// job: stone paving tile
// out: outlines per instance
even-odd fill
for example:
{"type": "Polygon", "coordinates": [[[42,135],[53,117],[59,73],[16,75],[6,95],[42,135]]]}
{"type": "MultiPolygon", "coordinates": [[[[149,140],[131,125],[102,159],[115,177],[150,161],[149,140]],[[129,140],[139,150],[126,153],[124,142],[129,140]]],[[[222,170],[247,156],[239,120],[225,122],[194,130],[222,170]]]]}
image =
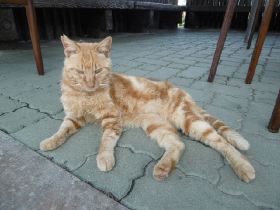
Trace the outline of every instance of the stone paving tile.
{"type": "MultiPolygon", "coordinates": [[[[278,165],[277,167],[269,165],[263,166],[255,161],[251,161],[257,173],[255,180],[249,183],[245,184],[241,182],[235,178],[236,175],[232,171],[231,167],[225,167],[220,170],[221,175],[221,179],[217,187],[220,190],[227,194],[234,195],[239,196],[237,195],[242,195],[246,197],[250,203],[254,204],[257,206],[263,207],[265,210],[270,208],[275,209],[280,209],[280,204],[279,197],[274,195],[280,195],[280,189],[278,184],[280,180],[280,168],[278,165]]],[[[245,206],[241,208],[247,209],[245,206]]]]}
{"type": "Polygon", "coordinates": [[[166,66],[170,63],[165,61],[160,60],[156,60],[148,58],[141,58],[141,57],[136,59],[133,61],[142,62],[140,63],[145,63],[155,65],[166,66]]]}
{"type": "Polygon", "coordinates": [[[249,100],[244,98],[239,98],[230,96],[226,96],[218,94],[216,94],[213,98],[213,103],[212,101],[211,105],[220,107],[231,110],[236,112],[240,112],[243,113],[248,111],[248,106],[249,100]]]}
{"type": "MultiPolygon", "coordinates": [[[[148,165],[144,178],[136,179],[133,190],[120,202],[129,208],[134,209],[145,209],[149,210],[156,209],[179,209],[177,210],[189,209],[259,209],[253,204],[247,200],[245,196],[241,195],[236,195],[226,194],[216,188],[216,186],[199,177],[193,176],[187,176],[176,168],[166,180],[159,182],[155,181],[152,177],[152,173],[155,162],[148,165]]],[[[244,185],[240,180],[236,179],[239,182],[244,185]]]]}
{"type": "Polygon", "coordinates": [[[278,94],[279,89],[278,88],[275,84],[271,84],[263,83],[256,81],[254,81],[250,84],[245,84],[245,79],[241,79],[229,78],[229,82],[228,80],[227,85],[234,86],[244,90],[245,89],[247,89],[248,92],[250,89],[258,91],[266,92],[270,92],[276,94],[278,94]]]}
{"type": "MultiPolygon", "coordinates": [[[[261,168],[262,167],[265,171],[266,166],[270,166],[279,167],[280,158],[279,153],[279,149],[280,143],[279,139],[274,140],[272,139],[267,138],[260,135],[247,133],[240,131],[240,133],[244,138],[250,142],[250,148],[248,151],[244,151],[245,156],[251,160],[253,160],[259,163],[261,168]]],[[[256,171],[256,175],[258,178],[258,171],[256,171]]]]}
{"type": "Polygon", "coordinates": [[[47,138],[51,137],[53,134],[57,132],[62,122],[61,120],[55,120],[48,117],[42,119],[36,123],[31,124],[26,126],[22,129],[10,135],[25,145],[35,150],[39,150],[39,148],[40,142],[47,138]]]}
{"type": "Polygon", "coordinates": [[[96,188],[110,192],[118,199],[121,199],[128,194],[131,189],[134,179],[137,179],[142,176],[143,172],[143,168],[153,159],[145,155],[137,154],[132,153],[129,149],[117,147],[115,151],[116,164],[112,170],[108,172],[104,172],[100,171],[97,167],[96,160],[96,156],[92,156],[88,158],[84,164],[78,169],[72,172],[73,174],[84,180],[88,181],[96,188]]]}
{"type": "Polygon", "coordinates": [[[62,105],[60,101],[60,93],[58,92],[51,92],[46,89],[36,89],[26,93],[19,95],[15,96],[15,99],[19,100],[19,101],[28,103],[31,108],[40,110],[42,112],[46,112],[51,114],[55,114],[61,112],[63,108],[62,109],[62,105]]]}
{"type": "MultiPolygon", "coordinates": [[[[211,65],[210,63],[204,63],[202,59],[202,62],[199,62],[193,65],[195,67],[202,67],[210,69],[211,65]]],[[[215,76],[215,78],[216,78],[216,77],[215,76]]]]}
{"type": "Polygon", "coordinates": [[[224,164],[222,156],[216,151],[209,147],[208,147],[197,141],[186,140],[190,137],[181,137],[186,146],[186,149],[177,167],[180,171],[184,173],[188,176],[192,176],[199,177],[209,182],[214,185],[217,184],[220,178],[219,174],[219,170],[224,164]]]}
{"type": "Polygon", "coordinates": [[[134,68],[131,69],[125,72],[125,74],[132,75],[139,77],[144,77],[150,73],[147,71],[142,70],[134,68]]]}
{"type": "Polygon", "coordinates": [[[37,122],[41,119],[47,117],[47,115],[42,113],[40,113],[36,110],[33,110],[26,107],[22,107],[22,108],[15,110],[17,111],[6,113],[0,116],[0,128],[3,129],[9,133],[13,133],[21,129],[30,124],[33,124],[37,122]]]}
{"type": "Polygon", "coordinates": [[[183,58],[175,58],[171,56],[162,58],[163,60],[177,64],[187,65],[185,66],[187,67],[191,65],[193,65],[197,63],[197,61],[192,61],[191,59],[185,58],[181,59],[183,58]]]}
{"type": "Polygon", "coordinates": [[[280,77],[275,77],[277,76],[273,77],[270,77],[262,76],[260,82],[265,83],[269,83],[270,84],[271,83],[276,84],[280,84],[280,77]]]}
{"type": "Polygon", "coordinates": [[[125,66],[115,65],[113,65],[112,70],[112,72],[117,73],[124,73],[129,70],[130,70],[130,68],[125,66]]]}
{"type": "MultiPolygon", "coordinates": [[[[269,66],[267,66],[269,65],[265,66],[265,71],[263,72],[263,76],[269,77],[266,79],[271,79],[271,77],[279,79],[280,78],[280,74],[279,71],[269,71],[269,66]]],[[[278,64],[278,69],[280,65],[280,64],[278,64]]],[[[275,70],[275,67],[274,68],[275,70]]]]}
{"type": "Polygon", "coordinates": [[[166,67],[172,68],[184,70],[187,68],[188,68],[188,66],[181,64],[175,63],[173,63],[169,65],[166,67]]]}
{"type": "MultiPolygon", "coordinates": [[[[55,150],[51,151],[43,151],[39,150],[38,152],[43,155],[53,159],[53,161],[67,168],[67,170],[72,171],[77,169],[81,167],[85,162],[87,158],[94,155],[98,153],[101,139],[102,129],[100,125],[90,124],[82,129],[78,132],[71,136],[65,143],[55,150]]],[[[52,136],[56,132],[58,131],[59,127],[58,125],[55,132],[49,134],[48,138],[52,136]]]]}
{"type": "Polygon", "coordinates": [[[266,103],[270,104],[274,106],[276,102],[277,96],[277,94],[272,93],[268,92],[256,91],[255,90],[254,97],[253,101],[257,102],[266,103]]]}
{"type": "Polygon", "coordinates": [[[61,112],[57,114],[53,115],[52,116],[53,119],[63,120],[65,116],[65,115],[64,111],[61,112]]]}
{"type": "Polygon", "coordinates": [[[249,111],[245,114],[243,123],[243,127],[242,129],[244,132],[261,135],[261,136],[265,136],[267,138],[278,139],[279,141],[280,137],[280,133],[273,133],[269,132],[267,128],[269,123],[269,122],[274,106],[266,103],[250,102],[249,105],[249,111]]]}
{"type": "Polygon", "coordinates": [[[185,70],[180,72],[177,76],[179,77],[192,78],[197,78],[201,77],[210,70],[207,68],[201,67],[197,67],[191,66],[185,70]]]}
{"type": "Polygon", "coordinates": [[[184,86],[189,87],[194,81],[194,79],[183,78],[179,77],[172,77],[168,79],[168,81],[176,86],[184,86]]]}
{"type": "Polygon", "coordinates": [[[142,65],[137,68],[144,70],[145,71],[149,71],[149,72],[157,70],[162,67],[158,65],[144,64],[142,65]]]}
{"type": "Polygon", "coordinates": [[[118,143],[118,146],[122,147],[129,148],[135,153],[145,154],[154,159],[155,160],[159,158],[163,155],[164,151],[164,149],[160,148],[158,144],[153,141],[155,140],[153,140],[147,136],[145,132],[140,128],[132,128],[134,129],[129,129],[124,132],[123,133],[118,143]]]}
{"type": "Polygon", "coordinates": [[[13,100],[6,96],[0,95],[0,116],[4,114],[4,113],[11,112],[22,107],[26,106],[26,104],[21,102],[16,101],[18,100],[13,100]]]}
{"type": "Polygon", "coordinates": [[[151,78],[152,78],[160,80],[166,80],[180,72],[180,70],[179,69],[175,69],[166,67],[163,67],[159,69],[147,74],[146,77],[151,78]]]}
{"type": "Polygon", "coordinates": [[[253,90],[236,87],[225,85],[213,83],[209,83],[205,81],[195,81],[191,86],[191,88],[198,89],[206,90],[215,92],[219,94],[222,94],[231,96],[236,97],[251,98],[252,96],[252,91],[253,90]]]}
{"type": "Polygon", "coordinates": [[[212,100],[214,93],[212,92],[207,91],[199,90],[183,87],[180,87],[189,94],[191,95],[191,96],[195,101],[196,102],[202,102],[208,104],[209,104],[213,101],[212,100]]]}
{"type": "Polygon", "coordinates": [[[236,66],[234,67],[227,65],[221,64],[217,67],[217,70],[216,74],[221,76],[225,76],[229,77],[233,75],[233,74],[236,70],[237,68],[236,66]]]}
{"type": "Polygon", "coordinates": [[[10,84],[12,85],[2,89],[0,89],[0,92],[4,95],[9,96],[14,98],[15,97],[19,95],[21,95],[25,93],[25,92],[29,92],[35,89],[36,89],[38,88],[31,85],[19,84],[14,85],[10,84]]]}

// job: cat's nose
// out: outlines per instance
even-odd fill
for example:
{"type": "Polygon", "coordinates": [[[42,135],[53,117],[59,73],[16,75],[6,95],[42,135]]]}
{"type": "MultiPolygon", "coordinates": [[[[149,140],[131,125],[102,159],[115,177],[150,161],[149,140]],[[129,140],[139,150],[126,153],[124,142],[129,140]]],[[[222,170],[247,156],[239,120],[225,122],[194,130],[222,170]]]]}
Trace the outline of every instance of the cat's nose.
{"type": "Polygon", "coordinates": [[[86,84],[87,87],[92,88],[94,87],[94,83],[91,81],[87,81],[86,84]]]}

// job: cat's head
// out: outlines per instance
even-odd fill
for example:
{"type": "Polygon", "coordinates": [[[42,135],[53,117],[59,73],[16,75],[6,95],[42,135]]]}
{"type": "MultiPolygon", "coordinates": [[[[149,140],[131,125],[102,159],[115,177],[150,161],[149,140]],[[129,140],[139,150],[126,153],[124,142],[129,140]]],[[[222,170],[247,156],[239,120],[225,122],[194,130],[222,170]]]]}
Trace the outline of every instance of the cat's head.
{"type": "Polygon", "coordinates": [[[74,41],[69,39],[66,35],[61,36],[61,40],[63,44],[65,56],[64,66],[63,73],[63,82],[70,86],[76,90],[84,92],[91,92],[101,87],[106,87],[108,79],[107,76],[111,68],[111,60],[109,57],[110,49],[112,41],[112,37],[107,37],[102,41],[98,43],[78,43],[74,41]]]}

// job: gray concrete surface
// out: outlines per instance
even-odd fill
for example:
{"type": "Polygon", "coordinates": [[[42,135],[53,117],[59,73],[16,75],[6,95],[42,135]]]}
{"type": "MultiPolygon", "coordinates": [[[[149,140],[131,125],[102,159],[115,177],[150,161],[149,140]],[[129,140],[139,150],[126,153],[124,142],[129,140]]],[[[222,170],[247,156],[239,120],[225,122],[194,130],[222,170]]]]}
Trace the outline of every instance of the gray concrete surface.
{"type": "MultiPolygon", "coordinates": [[[[88,193],[81,194],[81,186],[88,182],[95,188],[106,191],[122,205],[130,209],[276,209],[280,209],[280,133],[275,134],[268,131],[267,127],[280,86],[280,33],[268,33],[252,85],[244,84],[253,49],[247,50],[244,42],[244,32],[230,31],[228,35],[214,82],[208,84],[207,79],[219,34],[219,30],[195,30],[180,29],[171,31],[161,31],[151,34],[113,34],[113,43],[110,56],[113,62],[113,72],[129,74],[149,78],[167,80],[191,94],[198,104],[214,116],[222,120],[245,137],[251,145],[250,151],[242,152],[250,161],[256,170],[256,179],[248,184],[240,180],[222,156],[214,150],[181,134],[181,139],[186,145],[186,150],[179,164],[166,180],[159,182],[155,181],[152,176],[153,167],[164,152],[156,143],[149,139],[141,129],[125,129],[116,147],[116,165],[111,172],[99,172],[96,163],[96,157],[100,144],[101,126],[93,124],[87,125],[56,150],[45,153],[39,149],[40,142],[57,131],[64,117],[63,108],[60,103],[60,88],[59,84],[64,57],[63,48],[59,41],[42,41],[42,51],[46,76],[37,76],[33,52],[30,44],[11,51],[0,51],[0,129],[27,146],[8,147],[1,143],[0,148],[5,161],[1,160],[1,183],[6,181],[4,194],[1,188],[0,200],[8,200],[4,196],[26,201],[19,207],[23,209],[30,207],[25,198],[32,199],[32,193],[28,191],[18,194],[15,184],[8,179],[18,175],[20,181],[26,184],[24,173],[31,171],[35,174],[42,172],[47,176],[53,174],[52,166],[60,165],[59,175],[53,182],[59,189],[56,195],[65,192],[72,195],[79,195],[73,209],[82,209],[82,204],[86,205],[99,199],[94,190],[86,186],[88,193]],[[32,150],[49,159],[39,158],[27,160],[30,166],[28,170],[23,167],[17,169],[5,166],[6,163],[23,165],[24,158],[12,151],[19,151],[35,156],[32,150]],[[38,166],[41,161],[47,161],[50,166],[46,167],[38,166]],[[84,196],[92,197],[85,204],[81,200],[84,196]],[[14,154],[16,158],[8,160],[5,154],[14,154]],[[70,180],[68,185],[64,177],[70,180]],[[78,179],[72,178],[72,173],[78,179]]],[[[37,192],[36,197],[44,202],[60,197],[49,195],[54,191],[47,182],[40,182],[40,175],[33,185],[37,192]]],[[[67,209],[68,201],[76,201],[69,198],[62,205],[59,200],[55,200],[53,209],[67,209]]],[[[4,202],[5,209],[17,209],[12,203],[4,202]]],[[[113,202],[100,209],[109,208],[117,204],[113,202]]],[[[40,210],[40,203],[36,202],[33,207],[40,210]]],[[[251,46],[255,46],[256,33],[251,46]]],[[[84,39],[89,42],[98,40],[84,39]]],[[[4,139],[13,142],[8,137],[4,139]]]]}
{"type": "Polygon", "coordinates": [[[89,185],[66,171],[62,168],[53,163],[6,134],[0,131],[0,162],[1,160],[0,169],[1,173],[0,178],[0,184],[1,188],[0,195],[0,210],[13,209],[24,209],[28,210],[33,209],[66,209],[70,210],[83,209],[118,209],[123,210],[127,209],[117,202],[103,194],[89,185]]]}

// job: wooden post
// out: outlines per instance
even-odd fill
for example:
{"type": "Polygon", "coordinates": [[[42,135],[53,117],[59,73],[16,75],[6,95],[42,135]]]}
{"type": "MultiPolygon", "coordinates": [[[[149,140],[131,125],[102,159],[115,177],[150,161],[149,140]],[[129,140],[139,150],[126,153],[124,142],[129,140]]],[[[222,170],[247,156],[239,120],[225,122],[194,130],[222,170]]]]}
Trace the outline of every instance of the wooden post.
{"type": "Polygon", "coordinates": [[[269,124],[268,129],[270,132],[277,133],[279,132],[280,122],[280,89],[279,92],[275,105],[269,124]]]}
{"type": "Polygon", "coordinates": [[[254,76],[256,67],[258,62],[265,39],[269,26],[272,15],[275,5],[275,0],[267,0],[267,1],[263,17],[262,22],[260,27],[259,32],[258,38],[253,53],[250,65],[248,71],[245,83],[250,85],[254,76]]]}
{"type": "Polygon", "coordinates": [[[229,0],[228,3],[227,8],[224,19],[220,34],[219,40],[218,41],[216,50],[214,56],[208,79],[208,82],[213,82],[216,72],[217,68],[220,58],[224,45],[226,39],[227,33],[229,29],[236,4],[237,1],[235,0],[229,0]]]}
{"type": "Polygon", "coordinates": [[[61,23],[60,12],[60,10],[56,8],[54,9],[53,10],[54,22],[54,26],[55,36],[53,37],[57,38],[60,38],[61,35],[63,35],[61,23]]]}
{"type": "Polygon", "coordinates": [[[53,25],[51,23],[50,14],[51,16],[50,11],[50,9],[43,8],[42,10],[43,14],[43,18],[45,25],[46,38],[49,40],[52,40],[54,38],[54,34],[53,25]]]}
{"type": "Polygon", "coordinates": [[[105,10],[105,16],[106,26],[106,30],[113,30],[113,21],[112,10],[105,10]]]}
{"type": "Polygon", "coordinates": [[[154,27],[154,10],[150,10],[150,20],[149,27],[150,29],[154,27]]]}

